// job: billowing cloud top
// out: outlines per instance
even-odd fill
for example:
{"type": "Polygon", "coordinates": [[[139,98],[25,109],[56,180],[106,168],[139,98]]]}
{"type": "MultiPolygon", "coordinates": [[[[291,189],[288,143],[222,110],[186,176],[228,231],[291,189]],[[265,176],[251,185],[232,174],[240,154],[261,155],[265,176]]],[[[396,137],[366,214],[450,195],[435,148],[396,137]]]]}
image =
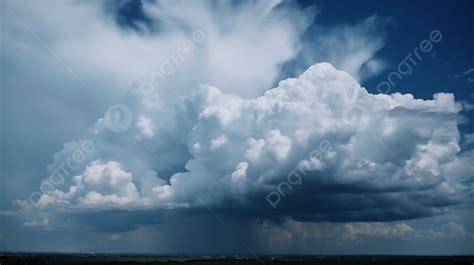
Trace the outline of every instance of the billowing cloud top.
{"type": "MultiPolygon", "coordinates": [[[[162,124],[162,109],[129,105],[138,119],[134,127],[120,134],[106,129],[105,117],[100,119],[90,131],[96,135],[93,151],[82,173],[65,182],[70,187],[46,191],[37,202],[38,207],[48,209],[73,209],[80,211],[91,209],[169,209],[182,210],[210,208],[226,214],[238,214],[254,218],[272,218],[291,217],[296,220],[315,221],[379,221],[414,218],[442,213],[446,206],[463,203],[468,195],[459,180],[463,178],[452,169],[454,162],[468,168],[471,153],[460,155],[458,124],[461,120],[458,112],[462,109],[451,94],[435,94],[433,100],[414,99],[411,94],[376,95],[370,94],[345,72],[337,70],[328,63],[320,63],[311,67],[299,77],[281,81],[277,87],[256,98],[244,99],[238,96],[221,92],[218,88],[205,85],[197,88],[179,100],[174,100],[173,109],[167,109],[166,115],[180,118],[173,126],[162,124]],[[165,162],[180,156],[178,170],[173,169],[165,162]],[[158,173],[165,166],[169,173],[158,173]],[[170,151],[170,146],[178,146],[178,150],[170,151]]],[[[85,142],[78,141],[56,155],[58,161],[69,156],[85,142]]],[[[135,92],[136,102],[146,96],[135,92]]]]}

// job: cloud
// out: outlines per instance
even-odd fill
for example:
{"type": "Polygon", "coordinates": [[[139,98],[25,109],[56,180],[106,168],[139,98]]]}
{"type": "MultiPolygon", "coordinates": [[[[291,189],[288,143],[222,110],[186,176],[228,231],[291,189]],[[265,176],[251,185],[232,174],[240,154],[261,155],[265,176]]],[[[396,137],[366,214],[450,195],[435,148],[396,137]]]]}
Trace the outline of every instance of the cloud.
{"type": "MultiPolygon", "coordinates": [[[[153,138],[168,138],[176,133],[180,117],[165,109],[174,109],[175,101],[201,83],[219,85],[221,90],[248,97],[261,94],[272,85],[282,63],[296,54],[300,37],[310,22],[311,14],[302,13],[293,4],[271,1],[235,3],[231,1],[220,2],[204,1],[189,3],[185,1],[143,2],[137,1],[107,2],[69,2],[49,0],[47,4],[21,4],[11,1],[5,2],[4,55],[0,60],[11,70],[3,76],[5,105],[9,115],[3,122],[5,139],[4,174],[10,178],[22,178],[22,183],[7,182],[6,200],[0,202],[3,208],[12,208],[11,201],[18,197],[25,197],[38,190],[38,180],[52,173],[49,168],[45,170],[53,154],[72,139],[86,140],[107,129],[104,119],[96,120],[111,106],[122,103],[135,106],[133,124],[134,136],[144,141],[153,138]],[[161,109],[159,117],[153,117],[153,125],[139,116],[150,119],[142,109],[161,109]],[[225,60],[226,56],[234,57],[232,62],[225,60]],[[133,14],[123,15],[131,9],[133,14]],[[171,71],[166,75],[161,69],[171,71]],[[86,131],[90,126],[91,134],[86,131]],[[98,126],[91,126],[96,121],[98,126]]],[[[155,142],[149,146],[168,146],[163,159],[171,169],[183,170],[183,162],[189,158],[186,145],[175,141],[155,142]]],[[[97,143],[110,154],[117,151],[116,145],[120,138],[112,136],[97,143]]],[[[101,157],[90,155],[69,177],[82,173],[88,162],[101,157]]],[[[166,178],[171,172],[161,164],[152,167],[166,178]]]]}
{"type": "Polygon", "coordinates": [[[305,35],[302,41],[302,47],[297,57],[286,66],[291,69],[290,76],[299,73],[316,62],[326,61],[331,63],[338,69],[344,70],[360,81],[368,79],[382,72],[387,66],[387,62],[381,58],[377,57],[376,53],[385,46],[384,27],[390,20],[373,15],[352,25],[342,24],[334,26],[328,27],[323,26],[310,28],[308,34],[305,35]]]}
{"type": "Polygon", "coordinates": [[[232,173],[231,178],[232,181],[235,182],[239,181],[240,179],[244,179],[246,176],[246,171],[248,166],[248,162],[242,162],[238,164],[235,171],[232,173]]]}
{"type": "Polygon", "coordinates": [[[411,240],[429,240],[446,238],[469,239],[473,239],[474,235],[466,232],[463,225],[454,222],[450,222],[437,228],[421,229],[417,229],[404,222],[383,223],[377,222],[368,223],[364,222],[336,223],[303,223],[292,220],[288,220],[278,225],[268,222],[261,224],[259,230],[265,240],[273,242],[286,242],[286,244],[294,244],[300,240],[310,242],[317,244],[324,242],[328,244],[353,245],[355,241],[360,244],[361,242],[379,239],[408,241],[411,240]]]}
{"type": "Polygon", "coordinates": [[[227,142],[227,137],[224,135],[223,135],[211,140],[210,146],[210,150],[214,150],[218,148],[227,142]]]}
{"type": "MultiPolygon", "coordinates": [[[[140,128],[129,130],[120,135],[106,130],[96,136],[97,160],[90,162],[83,173],[73,178],[73,184],[63,191],[59,189],[43,194],[39,200],[40,207],[52,210],[67,208],[85,212],[89,209],[155,210],[173,209],[177,211],[192,209],[207,211],[202,204],[224,214],[240,213],[243,217],[276,220],[290,217],[297,221],[385,221],[410,219],[441,214],[450,206],[466,203],[469,193],[449,165],[455,162],[468,168],[469,163],[459,146],[460,136],[456,125],[462,120],[458,113],[462,109],[451,94],[435,94],[432,100],[415,99],[411,94],[372,95],[347,73],[336,69],[328,63],[321,63],[311,67],[299,77],[281,81],[277,87],[256,98],[244,99],[238,96],[224,93],[212,86],[201,86],[182,99],[172,111],[174,116],[181,117],[178,127],[167,127],[168,131],[178,130],[170,135],[157,133],[146,141],[184,144],[189,155],[180,157],[184,170],[172,171],[168,178],[155,170],[155,163],[163,163],[162,158],[169,158],[169,146],[152,144],[144,150],[141,139],[131,136],[143,133],[140,128]],[[298,165],[303,166],[304,171],[298,184],[281,187],[298,165]],[[366,116],[364,129],[353,125],[354,119],[347,119],[348,113],[355,110],[366,116]],[[265,199],[268,193],[277,190],[282,192],[278,207],[272,208],[265,199]],[[127,145],[116,143],[116,139],[126,139],[127,145]]],[[[135,114],[145,115],[158,125],[161,109],[143,109],[131,106],[135,114]]],[[[348,227],[357,232],[364,227],[348,227]]],[[[470,168],[464,174],[473,173],[470,168]]]]}
{"type": "Polygon", "coordinates": [[[154,134],[154,130],[155,126],[152,120],[143,116],[140,116],[136,124],[141,130],[143,135],[148,138],[153,136],[154,134]]]}
{"type": "Polygon", "coordinates": [[[33,220],[34,221],[29,221],[24,223],[24,226],[31,227],[47,227],[49,224],[49,220],[47,219],[42,219],[41,221],[33,220]]]}
{"type": "MultiPolygon", "coordinates": [[[[120,28],[112,21],[124,19],[119,10],[132,5],[125,2],[116,6],[108,4],[105,9],[101,4],[53,1],[57,14],[51,15],[48,5],[18,5],[8,2],[9,9],[5,37],[9,40],[5,48],[10,55],[5,61],[20,70],[10,76],[12,82],[26,72],[45,83],[43,94],[61,102],[72,93],[86,92],[80,98],[91,96],[99,104],[113,102],[132,86],[138,86],[148,81],[153,83],[153,95],[142,100],[152,106],[166,108],[167,104],[163,102],[160,93],[172,93],[176,96],[189,92],[191,87],[204,83],[217,87],[223,92],[235,94],[247,98],[260,96],[279,79],[281,65],[303,56],[305,63],[299,68],[298,73],[318,61],[328,61],[358,77],[359,68],[365,63],[373,68],[381,64],[369,62],[373,55],[383,44],[379,26],[381,19],[372,16],[355,27],[343,26],[344,36],[335,36],[340,29],[323,26],[317,28],[331,33],[316,32],[311,36],[318,36],[317,42],[326,43],[316,46],[303,44],[303,35],[315,18],[314,7],[302,10],[291,4],[278,1],[247,2],[236,4],[225,1],[220,4],[214,4],[210,1],[173,1],[157,4],[149,2],[133,4],[134,15],[126,24],[119,22],[120,28]],[[195,45],[192,52],[176,53],[184,42],[191,39],[195,31],[203,32],[203,40],[195,45]],[[173,74],[159,78],[163,64],[170,61],[170,55],[177,61],[172,68],[173,74]],[[81,83],[85,86],[69,86],[66,93],[61,85],[52,85],[47,82],[50,77],[53,84],[81,83]],[[39,70],[31,61],[40,62],[51,67],[55,71],[48,71],[49,67],[39,70]],[[338,49],[333,43],[356,43],[338,49]],[[354,54],[366,54],[359,59],[350,59],[354,54]],[[63,63],[75,73],[63,71],[63,63]],[[318,52],[317,56],[305,55],[314,51],[318,52]],[[78,30],[72,35],[71,28],[78,30]],[[104,8],[108,15],[103,17],[104,8]],[[31,32],[40,38],[36,40],[31,32]],[[86,95],[92,91],[96,95],[86,95]]],[[[69,106],[89,118],[93,115],[82,111],[82,104],[70,102],[69,106]]]]}

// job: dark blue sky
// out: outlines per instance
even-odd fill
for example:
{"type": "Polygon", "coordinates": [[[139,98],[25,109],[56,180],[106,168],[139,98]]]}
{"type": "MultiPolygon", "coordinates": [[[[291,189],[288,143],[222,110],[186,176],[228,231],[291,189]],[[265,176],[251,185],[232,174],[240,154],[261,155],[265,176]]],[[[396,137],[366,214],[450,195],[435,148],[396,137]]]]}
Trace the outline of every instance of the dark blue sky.
{"type": "Polygon", "coordinates": [[[370,90],[386,77],[387,73],[396,69],[397,62],[401,61],[420,44],[422,40],[427,38],[431,31],[437,29],[443,33],[443,40],[433,48],[433,55],[423,60],[415,69],[413,75],[403,79],[397,86],[397,91],[413,94],[417,97],[430,98],[434,93],[448,90],[454,92],[459,99],[469,98],[473,91],[472,83],[468,83],[466,77],[455,77],[474,67],[474,36],[473,32],[474,18],[474,2],[469,0],[461,1],[428,1],[418,0],[416,1],[357,1],[357,4],[347,2],[323,1],[323,9],[328,12],[321,12],[320,21],[330,23],[342,17],[348,21],[360,19],[371,14],[376,14],[391,19],[387,24],[386,45],[377,55],[386,58],[394,66],[389,66],[385,72],[378,78],[374,78],[365,84],[370,90]]]}
{"type": "MultiPolygon", "coordinates": [[[[453,92],[457,100],[467,100],[472,103],[474,99],[474,82],[469,82],[468,78],[474,78],[474,71],[465,76],[464,73],[474,68],[474,1],[466,0],[444,1],[440,0],[390,1],[362,0],[360,1],[298,1],[304,7],[317,4],[319,12],[315,20],[315,27],[323,25],[329,26],[344,23],[355,23],[367,17],[374,15],[387,19],[385,27],[385,46],[377,52],[376,56],[383,58],[388,62],[388,67],[381,73],[367,80],[363,80],[362,84],[372,93],[376,93],[376,88],[379,83],[387,80],[387,75],[391,72],[397,70],[397,66],[409,53],[413,53],[414,49],[419,46],[421,41],[428,38],[430,32],[434,30],[442,31],[443,37],[441,42],[433,45],[433,49],[430,53],[425,55],[421,61],[417,61],[417,66],[413,67],[413,75],[404,75],[402,80],[396,79],[396,85],[391,92],[411,93],[417,98],[429,99],[437,92],[453,92]]],[[[464,130],[472,132],[474,127],[470,124],[460,127],[464,130]]],[[[463,113],[472,120],[473,116],[472,112],[463,113]]]]}

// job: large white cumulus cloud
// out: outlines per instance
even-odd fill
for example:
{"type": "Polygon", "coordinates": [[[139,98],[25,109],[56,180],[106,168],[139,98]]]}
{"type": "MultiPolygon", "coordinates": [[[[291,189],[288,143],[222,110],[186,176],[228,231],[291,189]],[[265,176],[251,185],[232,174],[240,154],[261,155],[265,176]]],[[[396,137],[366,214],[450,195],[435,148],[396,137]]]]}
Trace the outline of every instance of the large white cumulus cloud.
{"type": "Polygon", "coordinates": [[[129,106],[136,117],[140,117],[137,125],[120,134],[101,129],[101,118],[91,129],[95,136],[96,149],[83,171],[64,187],[43,194],[37,204],[44,209],[147,209],[207,209],[203,206],[227,214],[238,214],[254,218],[283,218],[288,216],[301,221],[365,221],[407,219],[443,213],[451,205],[464,203],[469,196],[470,188],[461,182],[474,173],[469,170],[461,172],[453,170],[453,162],[469,168],[470,159],[459,147],[460,136],[457,126],[462,120],[458,113],[462,109],[451,94],[436,94],[432,100],[415,99],[411,94],[372,95],[346,72],[337,70],[328,63],[320,63],[311,67],[298,77],[281,81],[278,86],[259,97],[245,99],[234,94],[226,93],[213,86],[201,85],[177,100],[165,94],[161,95],[165,101],[175,102],[165,112],[178,121],[163,126],[163,109],[142,107],[143,93],[130,93],[136,100],[129,100],[129,106]],[[280,191],[280,200],[274,209],[266,200],[268,193],[280,191]],[[298,182],[292,173],[297,166],[299,170],[298,182]],[[143,128],[153,128],[153,134],[143,128]],[[173,167],[167,164],[172,159],[173,167]],[[159,169],[166,167],[168,172],[159,169]]]}

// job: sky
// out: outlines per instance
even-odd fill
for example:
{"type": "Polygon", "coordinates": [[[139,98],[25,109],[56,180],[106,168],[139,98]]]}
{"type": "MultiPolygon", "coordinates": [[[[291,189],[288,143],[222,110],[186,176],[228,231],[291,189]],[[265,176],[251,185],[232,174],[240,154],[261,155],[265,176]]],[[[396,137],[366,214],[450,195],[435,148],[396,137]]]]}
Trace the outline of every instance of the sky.
{"type": "Polygon", "coordinates": [[[474,103],[473,1],[263,1],[58,1],[1,1],[1,107],[0,252],[69,252],[183,254],[343,254],[474,255],[473,195],[474,181],[474,136],[472,123],[474,103]]]}

